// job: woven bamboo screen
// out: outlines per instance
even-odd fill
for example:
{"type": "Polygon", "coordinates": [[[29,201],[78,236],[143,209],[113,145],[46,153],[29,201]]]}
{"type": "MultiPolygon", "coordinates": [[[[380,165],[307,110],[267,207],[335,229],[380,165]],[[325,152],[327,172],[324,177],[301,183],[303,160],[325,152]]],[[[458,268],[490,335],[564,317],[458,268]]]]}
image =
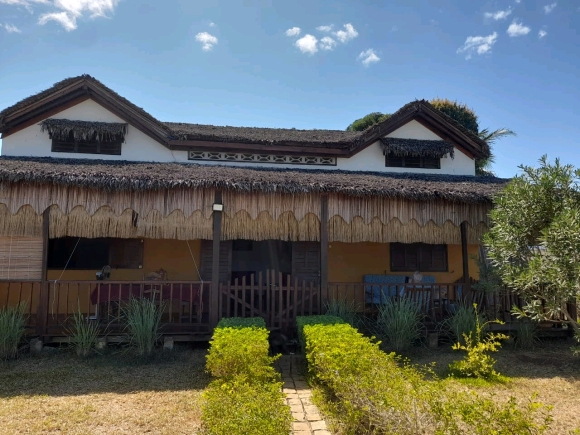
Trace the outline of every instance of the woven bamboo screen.
{"type": "Polygon", "coordinates": [[[0,280],[37,280],[41,279],[42,269],[42,238],[38,237],[22,237],[0,236],[0,280]]]}

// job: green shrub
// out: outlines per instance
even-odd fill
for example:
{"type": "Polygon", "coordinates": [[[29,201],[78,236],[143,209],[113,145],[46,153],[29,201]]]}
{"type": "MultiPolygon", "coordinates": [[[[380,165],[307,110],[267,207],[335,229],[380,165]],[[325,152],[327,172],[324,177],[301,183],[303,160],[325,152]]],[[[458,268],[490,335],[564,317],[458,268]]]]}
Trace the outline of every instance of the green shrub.
{"type": "Polygon", "coordinates": [[[26,319],[26,310],[27,306],[25,303],[21,303],[14,307],[6,307],[0,308],[0,360],[11,359],[16,357],[18,353],[18,346],[25,333],[26,319]]]}
{"type": "Polygon", "coordinates": [[[324,397],[332,403],[325,408],[331,411],[339,422],[341,434],[350,435],[368,434],[481,435],[489,433],[505,435],[528,434],[542,434],[549,425],[550,417],[548,408],[532,400],[529,405],[523,407],[511,398],[507,405],[482,397],[448,381],[439,381],[431,371],[411,366],[401,361],[393,354],[386,354],[379,349],[379,343],[362,335],[347,324],[331,325],[305,325],[306,353],[310,371],[314,379],[322,388],[324,397]]]}
{"type": "Polygon", "coordinates": [[[452,315],[446,319],[441,324],[441,328],[448,331],[454,341],[464,343],[465,345],[464,336],[470,336],[476,332],[476,308],[472,305],[460,304],[452,315]]]}
{"type": "Polygon", "coordinates": [[[420,308],[418,304],[408,298],[405,297],[397,299],[393,298],[388,298],[386,302],[378,307],[379,310],[377,322],[377,333],[381,336],[385,338],[387,343],[392,350],[399,352],[409,349],[416,340],[420,338],[422,326],[420,308]]]}
{"type": "Polygon", "coordinates": [[[242,376],[250,381],[263,382],[277,380],[279,376],[271,364],[279,357],[269,357],[268,331],[264,328],[250,327],[239,328],[231,327],[222,327],[214,330],[206,362],[206,368],[213,376],[227,380],[242,376]]]}
{"type": "Polygon", "coordinates": [[[358,314],[356,305],[354,301],[348,302],[344,300],[338,300],[334,299],[324,303],[325,315],[330,316],[341,318],[344,322],[350,325],[355,328],[361,326],[362,320],[360,315],[358,314]]]}
{"type": "Polygon", "coordinates": [[[210,435],[274,435],[289,434],[291,427],[292,417],[289,409],[284,403],[284,395],[281,391],[282,383],[249,383],[242,379],[234,378],[232,380],[224,382],[220,380],[213,381],[203,394],[202,413],[202,418],[205,428],[210,435]]]}
{"type": "Polygon", "coordinates": [[[87,357],[92,349],[95,345],[99,334],[99,328],[97,323],[86,318],[79,310],[73,316],[73,324],[69,331],[68,331],[77,354],[80,357],[87,357]]]}
{"type": "Polygon", "coordinates": [[[315,315],[313,316],[297,316],[296,321],[298,337],[302,349],[305,349],[305,341],[303,332],[305,325],[329,325],[342,324],[346,322],[343,319],[339,317],[331,315],[315,315]]]}
{"type": "Polygon", "coordinates": [[[161,316],[164,310],[164,305],[147,298],[137,299],[139,298],[132,298],[123,310],[130,342],[139,355],[150,355],[161,336],[160,331],[161,316]]]}
{"type": "Polygon", "coordinates": [[[464,345],[460,342],[453,345],[452,349],[466,351],[467,355],[461,360],[452,362],[449,366],[450,372],[453,376],[460,377],[471,377],[489,379],[497,378],[499,374],[494,369],[496,360],[488,354],[492,352],[497,352],[501,345],[501,341],[509,338],[506,334],[492,333],[486,334],[485,329],[490,322],[481,323],[479,315],[475,309],[476,328],[474,332],[468,335],[464,334],[464,345]]]}
{"type": "Polygon", "coordinates": [[[535,347],[540,341],[539,336],[538,326],[537,322],[531,321],[521,320],[514,322],[515,328],[515,347],[522,349],[530,349],[535,347]]]}
{"type": "Polygon", "coordinates": [[[261,317],[245,318],[235,317],[230,318],[223,318],[218,322],[217,328],[229,327],[236,328],[253,327],[251,326],[257,327],[261,327],[265,328],[266,326],[265,320],[261,317]]]}

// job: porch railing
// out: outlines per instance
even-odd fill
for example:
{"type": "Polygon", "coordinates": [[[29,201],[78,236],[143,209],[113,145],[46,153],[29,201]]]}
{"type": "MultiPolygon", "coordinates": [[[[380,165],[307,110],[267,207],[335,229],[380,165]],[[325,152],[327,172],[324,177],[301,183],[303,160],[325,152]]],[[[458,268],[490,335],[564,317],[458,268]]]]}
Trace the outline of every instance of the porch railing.
{"type": "Polygon", "coordinates": [[[219,305],[219,317],[263,317],[266,321],[267,326],[287,330],[295,325],[296,316],[321,314],[321,301],[320,286],[316,283],[298,279],[275,271],[262,274],[261,272],[256,275],[252,274],[249,278],[236,279],[233,284],[227,283],[220,284],[219,305]]]}
{"type": "Polygon", "coordinates": [[[27,303],[28,319],[28,327],[40,335],[56,336],[67,335],[71,319],[75,312],[80,312],[89,319],[99,323],[103,333],[120,333],[124,330],[123,310],[131,298],[150,298],[163,307],[162,322],[162,332],[174,334],[210,333],[209,317],[211,308],[209,302],[210,282],[175,281],[51,281],[43,283],[39,281],[1,281],[0,286],[0,306],[13,306],[21,302],[27,303]]]}

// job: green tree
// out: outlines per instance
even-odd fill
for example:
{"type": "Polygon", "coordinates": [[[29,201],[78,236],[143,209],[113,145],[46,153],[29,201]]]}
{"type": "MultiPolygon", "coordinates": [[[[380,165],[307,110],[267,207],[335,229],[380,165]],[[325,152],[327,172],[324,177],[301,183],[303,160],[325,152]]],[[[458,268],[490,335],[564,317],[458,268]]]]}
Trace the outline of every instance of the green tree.
{"type": "Polygon", "coordinates": [[[579,334],[578,319],[572,317],[567,308],[567,302],[576,301],[580,293],[580,171],[569,165],[562,165],[558,159],[552,164],[543,155],[538,168],[519,166],[523,173],[515,177],[495,199],[494,207],[490,215],[492,226],[484,238],[492,263],[504,283],[519,294],[526,303],[519,315],[527,315],[536,320],[542,320],[563,314],[571,327],[579,334]]]}
{"type": "Polygon", "coordinates": [[[386,119],[392,115],[388,114],[384,114],[380,112],[372,112],[362,118],[356,120],[347,127],[345,131],[364,131],[369,127],[373,125],[386,119]]]}

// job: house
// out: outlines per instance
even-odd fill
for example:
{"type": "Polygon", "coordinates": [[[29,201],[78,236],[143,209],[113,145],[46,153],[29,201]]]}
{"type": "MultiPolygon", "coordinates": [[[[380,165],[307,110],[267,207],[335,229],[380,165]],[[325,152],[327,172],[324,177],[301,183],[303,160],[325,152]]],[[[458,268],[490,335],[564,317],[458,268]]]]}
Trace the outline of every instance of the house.
{"type": "Polygon", "coordinates": [[[425,101],[414,101],[402,107],[388,119],[362,132],[233,127],[161,122],[92,77],[87,75],[66,79],[0,112],[2,151],[0,163],[0,305],[27,301],[33,331],[49,340],[65,333],[65,321],[77,310],[110,326],[121,312],[122,303],[131,296],[149,295],[165,302],[165,332],[190,340],[207,336],[221,316],[264,316],[271,327],[291,327],[296,315],[321,312],[324,302],[337,297],[367,307],[378,304],[385,293],[409,291],[424,303],[425,313],[444,312],[444,303],[469,292],[469,283],[479,277],[475,261],[482,233],[486,232],[492,196],[502,188],[507,180],[475,176],[475,159],[490,156],[488,144],[425,101]],[[427,278],[424,284],[409,284],[405,278],[418,270],[427,278]]]}

